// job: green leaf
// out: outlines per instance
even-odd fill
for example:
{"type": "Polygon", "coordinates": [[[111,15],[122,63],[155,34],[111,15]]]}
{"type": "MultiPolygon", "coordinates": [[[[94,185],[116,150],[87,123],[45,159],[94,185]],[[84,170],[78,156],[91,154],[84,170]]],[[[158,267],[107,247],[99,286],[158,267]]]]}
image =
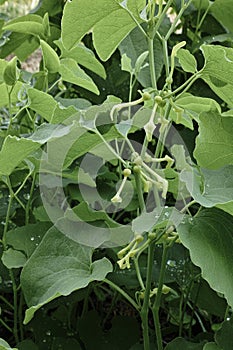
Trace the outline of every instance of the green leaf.
{"type": "MultiPolygon", "coordinates": [[[[198,174],[198,171],[190,168],[181,172],[181,180],[185,182],[187,188],[194,199],[200,204],[205,207],[212,207],[220,204],[231,203],[233,198],[233,179],[232,175],[233,171],[233,166],[229,165],[217,170],[201,169],[198,174]]],[[[223,211],[225,206],[222,206],[223,211]]]]}
{"type": "Polygon", "coordinates": [[[9,62],[5,68],[3,75],[3,78],[6,84],[11,86],[15,84],[19,78],[20,72],[20,71],[17,66],[18,61],[17,57],[13,57],[15,58],[12,58],[10,62],[9,62]]]}
{"type": "Polygon", "coordinates": [[[197,9],[200,9],[205,10],[209,7],[210,3],[210,1],[208,0],[193,0],[192,3],[197,9]]]}
{"type": "MultiPolygon", "coordinates": [[[[148,45],[147,40],[139,28],[136,27],[120,44],[119,49],[122,55],[126,54],[131,60],[132,67],[135,67],[138,57],[142,54],[148,50],[148,45]]],[[[156,37],[154,40],[154,56],[156,57],[155,62],[155,67],[156,77],[159,78],[161,74],[163,66],[163,57],[162,44],[156,37]]],[[[140,71],[137,78],[140,83],[145,87],[151,86],[151,81],[149,63],[148,56],[143,67],[140,71]]]]}
{"type": "MultiPolygon", "coordinates": [[[[15,229],[11,230],[6,233],[6,244],[12,248],[5,251],[5,257],[10,257],[12,254],[12,257],[19,258],[17,261],[19,265],[20,262],[22,264],[18,266],[11,266],[14,267],[19,267],[24,265],[27,260],[32,254],[39,244],[45,234],[52,224],[49,222],[39,222],[35,224],[29,224],[25,226],[18,227],[15,229]],[[20,253],[21,255],[17,254],[20,253]]],[[[12,263],[10,260],[9,262],[11,265],[12,263]]],[[[6,266],[5,261],[3,261],[6,266]]],[[[4,258],[4,253],[3,256],[4,258]]]]}
{"type": "Polygon", "coordinates": [[[17,343],[18,349],[19,350],[38,350],[38,346],[33,342],[30,340],[25,340],[23,341],[18,344],[17,343]]]}
{"type": "Polygon", "coordinates": [[[63,80],[77,85],[82,87],[98,95],[99,95],[99,91],[97,87],[93,81],[85,72],[85,71],[80,68],[74,59],[70,58],[65,58],[60,61],[60,66],[59,73],[60,73],[63,80]]]}
{"type": "Polygon", "coordinates": [[[22,252],[14,250],[15,249],[10,248],[3,252],[2,259],[1,259],[3,263],[8,269],[17,268],[23,267],[27,259],[26,258],[26,257],[22,252]]]}
{"type": "Polygon", "coordinates": [[[165,350],[201,350],[203,349],[203,344],[193,343],[188,341],[180,337],[175,339],[171,342],[165,347],[165,350]]]}
{"type": "Polygon", "coordinates": [[[53,97],[46,93],[38,90],[37,89],[29,88],[27,92],[29,99],[29,107],[43,118],[49,122],[54,124],[59,123],[64,123],[65,120],[71,116],[76,114],[77,118],[75,119],[78,119],[78,113],[75,107],[71,106],[65,108],[58,103],[53,97]]]}
{"type": "Polygon", "coordinates": [[[199,134],[196,139],[196,147],[194,151],[194,155],[199,165],[204,168],[213,169],[217,169],[226,165],[233,164],[233,140],[232,136],[233,128],[233,116],[227,116],[222,115],[216,111],[211,111],[207,113],[205,112],[200,115],[199,130],[199,134]]]}
{"type": "Polygon", "coordinates": [[[33,14],[29,14],[29,15],[19,17],[8,22],[3,28],[3,30],[7,30],[19,33],[27,34],[31,34],[37,36],[43,36],[44,32],[43,21],[42,17],[33,14]]]}
{"type": "Polygon", "coordinates": [[[82,44],[78,44],[73,48],[69,50],[67,50],[64,46],[62,41],[58,40],[54,42],[59,48],[61,51],[61,58],[71,58],[75,60],[78,64],[92,71],[101,77],[105,79],[106,78],[106,74],[104,66],[97,60],[93,52],[82,44]]]}
{"type": "Polygon", "coordinates": [[[23,268],[21,275],[21,283],[26,302],[29,308],[26,312],[24,323],[28,323],[32,318],[36,310],[50,301],[62,295],[66,296],[70,294],[74,291],[85,287],[91,282],[95,280],[102,281],[107,274],[112,271],[112,266],[109,260],[105,258],[92,262],[92,257],[93,249],[79,244],[70,239],[53,227],[47,233],[39,246],[23,268]]]}
{"type": "Polygon", "coordinates": [[[201,113],[206,112],[213,110],[217,110],[220,114],[221,113],[221,109],[219,105],[215,100],[208,98],[201,97],[192,95],[187,93],[182,96],[175,101],[175,105],[184,110],[182,113],[177,113],[174,108],[171,109],[170,118],[177,124],[182,124],[187,127],[193,130],[193,120],[194,120],[199,123],[199,117],[201,113]]]}
{"type": "Polygon", "coordinates": [[[233,106],[232,97],[233,75],[233,49],[225,47],[218,45],[202,45],[201,49],[205,58],[205,63],[204,67],[201,72],[201,77],[219,97],[223,99],[231,107],[233,106]]]}
{"type": "Polygon", "coordinates": [[[4,340],[1,338],[0,339],[0,350],[17,350],[17,348],[11,348],[9,344],[4,340]]]}
{"type": "Polygon", "coordinates": [[[217,343],[222,350],[226,350],[231,349],[233,348],[233,323],[232,318],[231,320],[223,322],[221,329],[216,333],[215,339],[217,343]]]}
{"type": "Polygon", "coordinates": [[[233,27],[232,18],[233,14],[232,1],[230,0],[215,0],[211,7],[211,13],[224,27],[228,29],[229,33],[233,31],[233,27]]]}
{"type": "Polygon", "coordinates": [[[30,154],[34,151],[38,149],[40,147],[40,143],[29,140],[25,138],[20,138],[13,136],[8,135],[5,139],[0,152],[0,174],[3,175],[10,175],[15,168],[30,154]],[[10,160],[9,158],[10,155],[10,160]]]}
{"type": "Polygon", "coordinates": [[[121,58],[121,69],[124,71],[128,71],[126,72],[132,73],[133,71],[132,65],[131,63],[131,59],[124,53],[121,58]]]}
{"type": "Polygon", "coordinates": [[[229,305],[233,306],[233,297],[232,293],[233,283],[232,271],[233,257],[232,253],[233,245],[233,221],[230,215],[218,209],[212,208],[214,209],[205,209],[200,212],[199,215],[180,225],[177,230],[182,242],[190,251],[191,258],[194,264],[201,268],[203,278],[207,280],[211,287],[218,292],[223,293],[229,305]]]}
{"type": "Polygon", "coordinates": [[[60,63],[59,58],[57,54],[54,49],[43,40],[40,40],[40,44],[42,49],[44,65],[46,69],[47,69],[49,73],[55,73],[59,71],[60,63]]]}
{"type": "Polygon", "coordinates": [[[193,73],[194,74],[197,70],[197,63],[195,58],[188,50],[184,49],[181,49],[177,52],[176,57],[177,57],[182,68],[185,72],[193,73]]]}
{"type": "MultiPolygon", "coordinates": [[[[105,61],[109,58],[123,39],[136,25],[130,14],[125,9],[121,7],[118,1],[110,0],[107,2],[104,0],[97,0],[94,2],[91,0],[86,0],[77,2],[78,1],[67,2],[64,9],[62,21],[62,40],[66,48],[69,49],[73,48],[83,37],[87,33],[92,29],[93,33],[94,46],[100,58],[105,61]]],[[[142,21],[139,15],[139,13],[145,5],[145,1],[141,0],[130,0],[127,5],[129,9],[138,21],[142,21]]]]}
{"type": "Polygon", "coordinates": [[[205,344],[203,350],[221,350],[223,349],[219,348],[217,344],[212,342],[210,343],[205,344]]]}

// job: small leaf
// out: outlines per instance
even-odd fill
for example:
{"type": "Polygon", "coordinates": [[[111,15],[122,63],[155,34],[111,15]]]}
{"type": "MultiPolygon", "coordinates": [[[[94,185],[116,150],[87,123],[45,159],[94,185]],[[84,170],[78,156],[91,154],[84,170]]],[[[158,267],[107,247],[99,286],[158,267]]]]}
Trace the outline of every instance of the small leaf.
{"type": "Polygon", "coordinates": [[[146,51],[142,53],[137,59],[135,65],[135,74],[138,75],[143,67],[143,65],[147,58],[149,54],[149,51],[146,51]]]}
{"type": "Polygon", "coordinates": [[[17,57],[13,57],[15,58],[12,58],[10,62],[9,62],[5,68],[3,75],[3,78],[6,84],[11,86],[15,84],[19,78],[20,72],[19,68],[17,67],[18,61],[17,57]]]}
{"type": "Polygon", "coordinates": [[[70,239],[53,227],[49,230],[39,246],[24,267],[21,274],[21,283],[27,305],[30,307],[26,312],[24,323],[28,323],[32,318],[36,310],[50,301],[62,295],[66,296],[70,294],[74,291],[85,287],[91,282],[95,280],[102,281],[107,274],[112,271],[112,266],[109,260],[105,258],[92,262],[91,260],[93,249],[79,244],[70,239]]]}
{"type": "Polygon", "coordinates": [[[1,259],[3,263],[8,269],[17,268],[23,267],[26,261],[27,260],[25,255],[21,252],[10,248],[3,252],[2,259],[1,259]]]}
{"type": "Polygon", "coordinates": [[[78,65],[74,59],[70,58],[65,58],[60,61],[60,67],[59,72],[61,76],[64,81],[67,81],[82,87],[98,95],[99,95],[99,91],[97,87],[93,81],[78,65]]]}
{"type": "Polygon", "coordinates": [[[55,73],[59,71],[60,63],[59,58],[57,54],[54,49],[43,40],[40,40],[40,44],[42,49],[44,64],[49,73],[55,73]]]}
{"type": "Polygon", "coordinates": [[[180,49],[177,53],[176,57],[177,57],[182,68],[185,72],[194,73],[197,71],[197,63],[195,58],[188,50],[184,49],[180,49]]]}
{"type": "Polygon", "coordinates": [[[232,271],[233,257],[232,253],[233,247],[233,223],[232,216],[218,209],[212,208],[214,209],[205,209],[200,212],[199,215],[178,226],[177,230],[182,242],[190,251],[191,258],[194,264],[200,267],[202,271],[202,275],[214,290],[224,295],[229,305],[233,307],[233,297],[232,293],[233,283],[232,271]]]}
{"type": "Polygon", "coordinates": [[[124,71],[128,71],[126,72],[132,73],[133,71],[133,69],[131,63],[131,59],[125,54],[123,54],[121,58],[121,69],[124,71]]]}

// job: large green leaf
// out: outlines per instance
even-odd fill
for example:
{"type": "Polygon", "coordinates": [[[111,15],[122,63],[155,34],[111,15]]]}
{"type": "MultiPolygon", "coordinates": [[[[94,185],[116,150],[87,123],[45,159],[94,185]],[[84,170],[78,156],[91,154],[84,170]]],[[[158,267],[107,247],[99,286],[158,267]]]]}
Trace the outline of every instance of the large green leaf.
{"type": "Polygon", "coordinates": [[[212,342],[210,343],[205,344],[204,348],[202,349],[205,350],[221,350],[221,348],[219,348],[219,346],[215,343],[212,342]]]}
{"type": "Polygon", "coordinates": [[[99,91],[97,87],[93,81],[85,72],[85,71],[80,68],[77,63],[73,58],[63,58],[65,59],[61,59],[60,64],[59,73],[60,73],[63,80],[77,85],[82,87],[98,95],[99,91]]]}
{"type": "Polygon", "coordinates": [[[203,278],[207,280],[211,287],[218,292],[223,293],[231,307],[233,304],[233,293],[232,295],[233,281],[232,271],[233,257],[232,253],[233,247],[233,217],[217,208],[202,210],[199,215],[185,223],[181,224],[178,228],[178,233],[183,244],[190,250],[191,258],[195,265],[199,266],[202,271],[203,278]]]}
{"type": "Polygon", "coordinates": [[[76,114],[77,115],[78,113],[75,107],[71,105],[66,108],[63,107],[60,103],[53,99],[53,97],[46,93],[33,88],[29,88],[27,92],[28,93],[29,101],[29,107],[47,121],[54,124],[59,123],[64,123],[65,120],[71,116],[76,114]]]}
{"type": "Polygon", "coordinates": [[[210,10],[212,15],[225,27],[231,32],[233,31],[233,24],[232,19],[233,13],[232,0],[215,0],[210,10]]]}
{"type": "Polygon", "coordinates": [[[15,136],[7,136],[4,141],[0,153],[0,175],[10,175],[15,168],[32,153],[39,148],[50,139],[59,138],[70,133],[70,126],[59,126],[52,124],[42,124],[30,137],[26,138],[19,138],[15,136]]]}
{"type": "Polygon", "coordinates": [[[95,280],[101,281],[105,278],[106,274],[112,271],[112,266],[109,260],[105,258],[92,262],[92,257],[93,249],[79,244],[68,238],[60,232],[53,226],[47,233],[39,246],[23,268],[21,276],[21,283],[26,302],[29,308],[26,312],[24,323],[28,323],[32,318],[36,310],[50,301],[62,295],[66,296],[74,291],[85,287],[91,282],[95,280]]]}
{"type": "MultiPolygon", "coordinates": [[[[136,27],[121,43],[119,47],[121,55],[125,54],[131,59],[131,63],[133,67],[134,67],[138,57],[144,52],[148,51],[148,43],[146,37],[142,33],[139,28],[136,27]]],[[[154,47],[155,67],[156,77],[159,78],[161,74],[162,68],[164,63],[163,58],[162,45],[158,38],[155,38],[154,43],[154,47]]],[[[145,87],[151,86],[151,80],[149,62],[148,57],[143,65],[143,67],[138,75],[138,81],[145,87]]]]}
{"type": "Polygon", "coordinates": [[[78,44],[73,48],[71,50],[67,50],[64,46],[61,40],[54,41],[61,51],[61,58],[70,58],[74,59],[77,63],[87,68],[103,78],[106,78],[106,75],[104,67],[96,58],[93,52],[82,44],[78,44]]]}
{"type": "Polygon", "coordinates": [[[217,111],[211,111],[202,113],[200,116],[199,129],[199,134],[196,140],[196,147],[194,153],[194,155],[199,165],[204,168],[215,169],[222,167],[229,164],[233,164],[233,140],[232,136],[233,130],[233,116],[220,115],[217,111]]]}
{"type": "Polygon", "coordinates": [[[225,47],[218,45],[202,45],[201,48],[205,58],[205,65],[203,69],[201,74],[201,78],[210,86],[212,90],[226,102],[231,108],[233,105],[232,98],[233,76],[233,49],[225,47]]]}
{"type": "Polygon", "coordinates": [[[224,322],[223,323],[221,328],[216,334],[215,338],[217,343],[222,350],[226,350],[233,349],[233,323],[232,319],[224,322]]]}
{"type": "Polygon", "coordinates": [[[24,226],[11,230],[6,233],[6,243],[9,248],[3,252],[2,260],[5,266],[9,268],[15,268],[22,267],[32,254],[39,244],[45,234],[52,224],[48,222],[39,222],[35,224],[31,224],[24,226]]]}
{"type": "Polygon", "coordinates": [[[203,344],[193,343],[188,341],[183,338],[180,337],[175,339],[171,342],[165,347],[165,350],[201,350],[203,349],[203,344]]]}
{"type": "MultiPolygon", "coordinates": [[[[121,1],[109,0],[97,0],[93,2],[92,0],[82,0],[80,1],[74,0],[71,2],[67,2],[65,6],[62,21],[62,40],[65,46],[68,50],[74,47],[82,38],[86,34],[92,29],[94,42],[94,45],[98,54],[102,60],[107,60],[115,50],[119,44],[124,38],[136,25],[130,14],[118,3],[121,1]]],[[[145,0],[128,0],[127,6],[139,22],[142,21],[139,15],[139,13],[145,5],[145,0]]]]}
{"type": "Polygon", "coordinates": [[[221,109],[217,102],[213,99],[196,96],[195,96],[188,93],[183,95],[175,101],[176,106],[177,106],[183,109],[183,113],[177,113],[174,108],[172,108],[169,116],[174,122],[178,124],[182,124],[189,128],[193,130],[193,120],[194,120],[199,123],[199,115],[204,112],[209,112],[207,111],[216,110],[220,112],[218,113],[221,113],[221,109]]]}
{"type": "MultiPolygon", "coordinates": [[[[233,199],[233,166],[229,165],[217,170],[201,169],[200,168],[200,172],[191,168],[191,167],[187,170],[182,171],[181,176],[181,180],[185,182],[187,188],[194,199],[200,204],[205,207],[212,207],[220,204],[231,203],[233,199]]],[[[224,205],[222,205],[222,209],[224,210],[224,205]]]]}
{"type": "Polygon", "coordinates": [[[17,348],[11,348],[9,344],[4,340],[1,338],[0,339],[0,350],[17,350],[17,348]]]}
{"type": "Polygon", "coordinates": [[[13,136],[7,136],[7,138],[5,139],[0,152],[0,174],[3,175],[10,175],[13,170],[30,154],[34,151],[40,148],[41,144],[37,142],[24,138],[20,138],[13,136]]]}

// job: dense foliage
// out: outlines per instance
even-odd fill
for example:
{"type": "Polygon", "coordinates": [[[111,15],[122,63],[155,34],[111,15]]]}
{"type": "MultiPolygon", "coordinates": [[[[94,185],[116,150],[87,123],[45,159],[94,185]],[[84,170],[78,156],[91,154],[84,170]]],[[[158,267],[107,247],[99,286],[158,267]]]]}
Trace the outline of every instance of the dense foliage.
{"type": "Polygon", "coordinates": [[[0,19],[1,37],[0,46],[0,212],[1,220],[0,349],[39,350],[54,349],[73,350],[120,350],[178,350],[233,350],[233,322],[231,315],[233,304],[233,218],[233,96],[232,92],[233,78],[233,0],[66,0],[40,0],[38,6],[29,14],[12,19],[3,14],[0,19]],[[40,70],[31,74],[20,66],[38,47],[42,53],[40,70]]]}

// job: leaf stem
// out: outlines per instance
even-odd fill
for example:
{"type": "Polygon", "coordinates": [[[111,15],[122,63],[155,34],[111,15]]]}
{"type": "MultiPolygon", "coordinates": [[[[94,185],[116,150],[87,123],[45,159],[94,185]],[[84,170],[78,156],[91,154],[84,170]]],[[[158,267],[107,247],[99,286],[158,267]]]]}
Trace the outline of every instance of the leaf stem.
{"type": "Polygon", "coordinates": [[[166,270],[167,256],[169,245],[165,244],[163,246],[163,252],[162,256],[160,274],[159,276],[158,287],[155,301],[153,305],[152,310],[155,328],[157,341],[157,349],[159,350],[163,350],[162,338],[160,321],[159,317],[160,303],[161,305],[162,290],[165,273],[166,270]]]}
{"type": "Polygon", "coordinates": [[[128,293],[127,293],[120,287],[110,280],[106,278],[105,277],[104,282],[107,284],[122,295],[137,311],[139,311],[139,307],[137,303],[134,300],[134,299],[129,296],[128,293]]]}
{"type": "Polygon", "coordinates": [[[150,300],[150,296],[152,277],[153,266],[154,258],[154,254],[155,246],[153,243],[149,245],[148,249],[147,268],[146,285],[143,303],[142,308],[140,313],[142,324],[143,336],[144,346],[144,350],[150,350],[149,330],[148,321],[149,308],[150,300]]]}
{"type": "Polygon", "coordinates": [[[152,87],[153,89],[157,90],[157,84],[156,77],[155,66],[154,49],[154,36],[153,34],[152,38],[148,38],[148,42],[149,56],[149,63],[150,69],[151,81],[152,87]]]}

